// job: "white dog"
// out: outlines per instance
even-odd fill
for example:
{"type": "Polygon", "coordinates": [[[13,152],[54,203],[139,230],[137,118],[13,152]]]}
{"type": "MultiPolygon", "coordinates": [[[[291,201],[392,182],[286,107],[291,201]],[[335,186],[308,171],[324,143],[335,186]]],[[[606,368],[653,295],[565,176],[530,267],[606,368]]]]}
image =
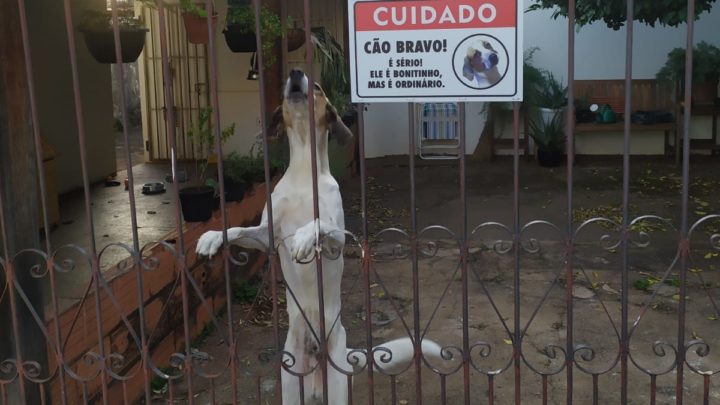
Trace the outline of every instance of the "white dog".
{"type": "MultiPolygon", "coordinates": [[[[294,357],[294,364],[290,369],[293,373],[304,374],[312,370],[304,379],[304,404],[322,403],[323,395],[322,374],[318,363],[319,343],[311,331],[320,336],[319,321],[318,286],[315,262],[312,258],[319,240],[326,246],[335,251],[341,250],[345,242],[343,206],[338,184],[331,175],[327,155],[328,136],[335,137],[342,143],[352,136],[318,84],[314,86],[318,189],[320,220],[314,221],[310,142],[308,116],[308,79],[302,71],[293,69],[285,85],[283,105],[275,111],[273,120],[288,137],[290,149],[290,161],[288,169],[271,194],[274,228],[280,261],[285,281],[294,294],[297,301],[288,295],[287,304],[289,327],[284,349],[294,357]]],[[[343,254],[336,258],[322,257],[325,324],[328,352],[334,366],[328,362],[328,403],[335,405],[347,404],[348,394],[347,378],[338,368],[348,374],[354,369],[347,359],[349,351],[346,346],[346,332],[339,319],[341,308],[341,281],[343,269],[343,254]]],[[[259,227],[232,227],[227,231],[229,242],[245,247],[266,250],[268,241],[267,213],[265,209],[259,227]]],[[[374,352],[375,362],[383,369],[388,370],[406,366],[415,355],[414,346],[408,337],[381,345],[393,354],[389,362],[380,361],[385,351],[374,352]]],[[[299,379],[282,369],[282,387],[283,405],[300,404],[299,379]]],[[[202,235],[197,244],[197,254],[211,256],[216,253],[223,243],[222,232],[210,231],[202,235]]],[[[441,357],[441,347],[425,338],[422,344],[423,353],[434,358],[441,357]]],[[[363,355],[353,355],[363,367],[367,360],[363,355]]]]}

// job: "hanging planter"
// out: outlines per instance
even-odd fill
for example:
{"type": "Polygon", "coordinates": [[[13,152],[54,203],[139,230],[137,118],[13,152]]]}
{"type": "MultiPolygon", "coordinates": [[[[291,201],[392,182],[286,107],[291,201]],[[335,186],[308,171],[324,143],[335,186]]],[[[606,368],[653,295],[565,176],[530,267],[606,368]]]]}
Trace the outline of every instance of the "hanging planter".
{"type": "MultiPolygon", "coordinates": [[[[203,3],[192,0],[180,0],[180,8],[182,11],[182,15],[188,41],[193,44],[198,44],[203,45],[209,43],[208,17],[208,13],[205,8],[203,3]]],[[[213,32],[217,24],[217,14],[214,10],[214,4],[211,3],[212,17],[211,17],[213,32]]]]}
{"type": "MultiPolygon", "coordinates": [[[[99,63],[110,64],[118,62],[116,56],[114,34],[112,26],[112,16],[110,11],[93,11],[87,13],[79,29],[83,34],[87,48],[91,54],[99,63]]],[[[121,63],[130,63],[137,60],[144,47],[146,34],[149,30],[143,26],[140,20],[134,17],[131,10],[125,9],[118,9],[118,21],[120,34],[121,58],[121,63]]]]}
{"type": "MultiPolygon", "coordinates": [[[[256,52],[255,13],[253,7],[239,0],[229,1],[226,28],[223,32],[230,51],[243,53],[256,52]]],[[[264,66],[269,67],[275,62],[275,56],[272,51],[274,46],[278,43],[283,35],[288,35],[288,47],[290,51],[298,49],[304,42],[304,30],[292,27],[292,18],[288,17],[284,25],[279,16],[263,5],[260,9],[260,18],[262,45],[262,53],[264,57],[264,66]]]]}
{"type": "MultiPolygon", "coordinates": [[[[117,63],[113,30],[109,29],[107,30],[86,30],[82,31],[87,48],[96,61],[100,63],[107,64],[117,63]]],[[[138,59],[144,47],[145,41],[145,34],[149,30],[145,29],[127,30],[121,29],[120,33],[121,55],[121,63],[132,63],[138,59]]]]}
{"type": "MultiPolygon", "coordinates": [[[[187,38],[189,43],[203,45],[209,43],[209,35],[207,18],[198,16],[191,12],[183,12],[182,14],[187,38]]],[[[217,23],[217,15],[216,13],[212,15],[213,33],[217,23]]]]}

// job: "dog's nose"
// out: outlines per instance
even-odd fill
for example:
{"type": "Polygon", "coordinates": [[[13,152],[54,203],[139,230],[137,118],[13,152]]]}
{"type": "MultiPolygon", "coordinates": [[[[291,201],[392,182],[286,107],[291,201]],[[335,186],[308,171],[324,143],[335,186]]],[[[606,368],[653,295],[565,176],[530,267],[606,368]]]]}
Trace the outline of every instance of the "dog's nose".
{"type": "Polygon", "coordinates": [[[304,72],[302,70],[298,69],[292,69],[290,73],[290,77],[291,81],[297,81],[301,80],[304,76],[304,72]]]}

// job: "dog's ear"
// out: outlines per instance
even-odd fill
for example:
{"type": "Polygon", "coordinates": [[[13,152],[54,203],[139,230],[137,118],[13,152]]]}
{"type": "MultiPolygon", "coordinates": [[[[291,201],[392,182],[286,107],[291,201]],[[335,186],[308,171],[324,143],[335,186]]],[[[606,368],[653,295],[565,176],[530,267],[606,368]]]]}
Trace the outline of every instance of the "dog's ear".
{"type": "Polygon", "coordinates": [[[328,103],[326,105],[326,118],[330,139],[335,138],[341,146],[346,144],[346,143],[353,135],[350,129],[344,124],[335,107],[328,103]]]}
{"type": "Polygon", "coordinates": [[[284,121],[283,107],[280,104],[274,111],[271,117],[270,122],[268,128],[268,138],[279,138],[286,135],[286,129],[284,121]]]}

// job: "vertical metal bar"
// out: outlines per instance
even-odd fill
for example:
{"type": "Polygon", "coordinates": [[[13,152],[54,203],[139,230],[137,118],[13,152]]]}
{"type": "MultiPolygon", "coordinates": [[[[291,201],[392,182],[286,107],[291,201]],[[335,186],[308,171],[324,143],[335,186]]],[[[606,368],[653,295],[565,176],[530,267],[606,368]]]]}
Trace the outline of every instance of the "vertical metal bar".
{"type": "Polygon", "coordinates": [[[488,374],[488,403],[489,405],[493,405],[494,403],[494,375],[492,374],[488,374]]]}
{"type": "Polygon", "coordinates": [[[299,386],[299,390],[300,404],[303,405],[305,404],[305,400],[304,383],[304,378],[302,375],[298,377],[299,386]]]}
{"type": "MultiPolygon", "coordinates": [[[[313,67],[313,59],[314,49],[312,45],[311,26],[311,15],[310,0],[304,0],[304,24],[306,39],[306,60],[307,70],[306,75],[308,79],[308,106],[310,138],[312,181],[313,203],[313,215],[315,220],[318,221],[320,216],[319,212],[317,154],[317,142],[315,128],[314,90],[313,67]]],[[[328,405],[328,384],[327,380],[328,354],[326,328],[325,322],[322,255],[322,241],[317,239],[316,244],[315,260],[317,273],[319,316],[320,343],[322,359],[320,363],[322,376],[323,388],[323,404],[328,405]]]]}
{"type": "MultiPolygon", "coordinates": [[[[175,201],[179,201],[179,184],[175,169],[177,164],[177,152],[175,128],[174,100],[172,94],[172,84],[167,47],[167,39],[165,5],[164,0],[157,2],[158,8],[160,39],[160,47],[163,75],[163,84],[165,104],[167,116],[166,127],[171,151],[170,155],[173,172],[174,197],[175,201]]],[[[180,272],[184,337],[185,341],[185,369],[188,394],[188,401],[191,405],[194,399],[192,377],[192,357],[190,345],[191,341],[189,308],[185,253],[185,243],[183,233],[181,209],[179,203],[175,207],[175,213],[176,231],[178,235],[177,242],[177,263],[180,272]]]]}
{"type": "Polygon", "coordinates": [[[353,403],[353,392],[352,388],[353,384],[352,385],[353,380],[353,376],[351,375],[347,375],[347,401],[348,405],[352,405],[353,403]]]}
{"type": "Polygon", "coordinates": [[[411,228],[410,234],[411,241],[412,270],[413,302],[414,351],[415,379],[415,384],[416,404],[422,405],[422,380],[421,376],[422,368],[422,352],[421,341],[419,289],[418,258],[417,221],[415,160],[416,148],[415,135],[416,137],[415,109],[413,103],[408,103],[409,151],[410,191],[411,189],[410,202],[411,228]]]}
{"type": "MultiPolygon", "coordinates": [[[[271,290],[273,310],[273,336],[276,352],[279,356],[276,371],[276,376],[279,382],[281,379],[281,366],[282,358],[279,322],[279,313],[277,283],[278,277],[277,254],[275,247],[273,206],[272,199],[272,179],[270,175],[268,133],[266,127],[268,113],[266,109],[265,79],[264,56],[262,49],[261,37],[259,33],[256,37],[256,55],[258,66],[258,72],[260,96],[260,108],[262,131],[263,136],[262,140],[264,155],[264,165],[266,190],[266,204],[268,235],[268,247],[267,251],[268,259],[271,275],[271,290]]],[[[261,5],[259,0],[253,0],[255,11],[255,32],[261,33],[260,7],[261,5]]],[[[276,385],[276,389],[278,400],[282,403],[281,383],[276,385]]],[[[304,389],[301,381],[301,391],[304,389]]],[[[302,401],[303,395],[300,396],[302,401]]]]}
{"type": "MultiPolygon", "coordinates": [[[[599,403],[599,394],[598,379],[598,375],[593,373],[592,377],[593,385],[592,389],[593,401],[593,405],[598,405],[599,403]]],[[[624,404],[628,402],[620,402],[624,404]]]]}
{"type": "Polygon", "coordinates": [[[440,376],[441,382],[440,380],[441,386],[441,403],[442,405],[446,405],[447,403],[446,382],[446,377],[443,373],[440,376]]]}
{"type": "Polygon", "coordinates": [[[690,134],[692,106],[693,49],[694,26],[695,16],[695,1],[688,0],[685,75],[683,130],[682,195],[682,206],[679,251],[680,255],[680,276],[677,341],[677,362],[676,401],[677,405],[683,405],[684,365],[686,355],[685,340],[685,326],[687,285],[686,287],[689,253],[689,241],[688,237],[689,221],[690,153],[690,134]]]}
{"type": "Polygon", "coordinates": [[[650,398],[650,405],[655,405],[656,403],[656,388],[657,390],[656,383],[656,375],[652,374],[654,375],[651,375],[650,398]]]}
{"type": "Polygon", "coordinates": [[[547,405],[548,401],[548,383],[547,378],[549,377],[545,374],[543,374],[542,377],[542,403],[543,405],[547,405]]]}
{"type": "Polygon", "coordinates": [[[391,375],[390,380],[391,378],[391,404],[393,404],[393,405],[397,403],[396,381],[396,377],[395,375],[391,375]]]}
{"type": "Polygon", "coordinates": [[[703,383],[704,381],[703,388],[703,404],[705,405],[709,405],[709,401],[710,381],[710,376],[706,374],[704,375],[703,376],[703,383]]]}
{"type": "Polygon", "coordinates": [[[235,336],[233,332],[234,319],[232,308],[232,297],[230,269],[230,246],[228,242],[227,231],[229,226],[225,198],[224,169],[219,106],[217,58],[217,47],[215,42],[213,14],[214,10],[212,0],[205,0],[205,8],[207,15],[208,37],[208,58],[210,73],[210,91],[211,103],[214,113],[215,148],[217,156],[217,166],[220,197],[220,213],[223,226],[222,232],[223,238],[223,266],[225,277],[226,296],[228,331],[228,349],[230,357],[229,365],[231,374],[232,400],[233,404],[237,404],[238,400],[237,395],[237,371],[235,351],[235,336]]]}
{"type": "MultiPolygon", "coordinates": [[[[521,348],[520,344],[521,338],[520,311],[520,214],[519,191],[520,187],[519,170],[520,172],[519,164],[520,160],[519,153],[519,132],[520,104],[516,102],[513,105],[513,250],[514,260],[513,287],[514,291],[513,298],[513,353],[514,375],[515,405],[519,405],[521,401],[521,348]]],[[[526,114],[525,121],[530,116],[526,114]]]]}
{"type": "Polygon", "coordinates": [[[363,236],[362,245],[363,250],[362,257],[365,297],[365,327],[367,347],[368,400],[368,405],[374,405],[374,361],[372,327],[372,307],[370,281],[370,266],[372,257],[370,249],[368,225],[367,204],[367,179],[365,153],[365,135],[364,116],[365,104],[358,104],[358,135],[361,197],[362,227],[363,236]]]}
{"type": "Polygon", "coordinates": [[[568,0],[568,100],[566,122],[567,148],[567,194],[566,255],[565,272],[566,284],[565,288],[566,310],[566,387],[566,404],[571,405],[573,396],[573,354],[574,350],[573,331],[573,299],[572,295],[573,277],[574,240],[573,235],[573,177],[575,145],[574,140],[574,108],[573,104],[574,96],[574,69],[575,47],[575,18],[576,14],[575,5],[575,0],[568,0]]]}
{"type": "Polygon", "coordinates": [[[462,285],[462,322],[463,344],[463,383],[464,401],[465,405],[470,405],[470,355],[469,332],[469,310],[468,287],[468,226],[467,203],[467,190],[466,183],[467,179],[466,160],[466,127],[465,122],[466,104],[463,102],[458,105],[459,130],[460,172],[460,196],[462,204],[462,244],[460,250],[462,285]]]}
{"type": "MultiPolygon", "coordinates": [[[[628,367],[629,345],[628,331],[629,279],[629,263],[630,235],[629,224],[630,220],[629,211],[630,187],[630,147],[632,100],[633,37],[634,29],[634,22],[633,18],[628,18],[626,24],[626,49],[625,72],[625,98],[623,152],[623,186],[622,209],[622,241],[621,294],[621,326],[620,349],[621,381],[621,403],[627,403],[628,385],[628,367]]],[[[627,16],[634,16],[634,0],[627,0],[627,16]]]]}
{"type": "Polygon", "coordinates": [[[258,405],[262,404],[262,396],[261,381],[261,377],[258,375],[256,378],[256,387],[257,403],[258,405]]]}

